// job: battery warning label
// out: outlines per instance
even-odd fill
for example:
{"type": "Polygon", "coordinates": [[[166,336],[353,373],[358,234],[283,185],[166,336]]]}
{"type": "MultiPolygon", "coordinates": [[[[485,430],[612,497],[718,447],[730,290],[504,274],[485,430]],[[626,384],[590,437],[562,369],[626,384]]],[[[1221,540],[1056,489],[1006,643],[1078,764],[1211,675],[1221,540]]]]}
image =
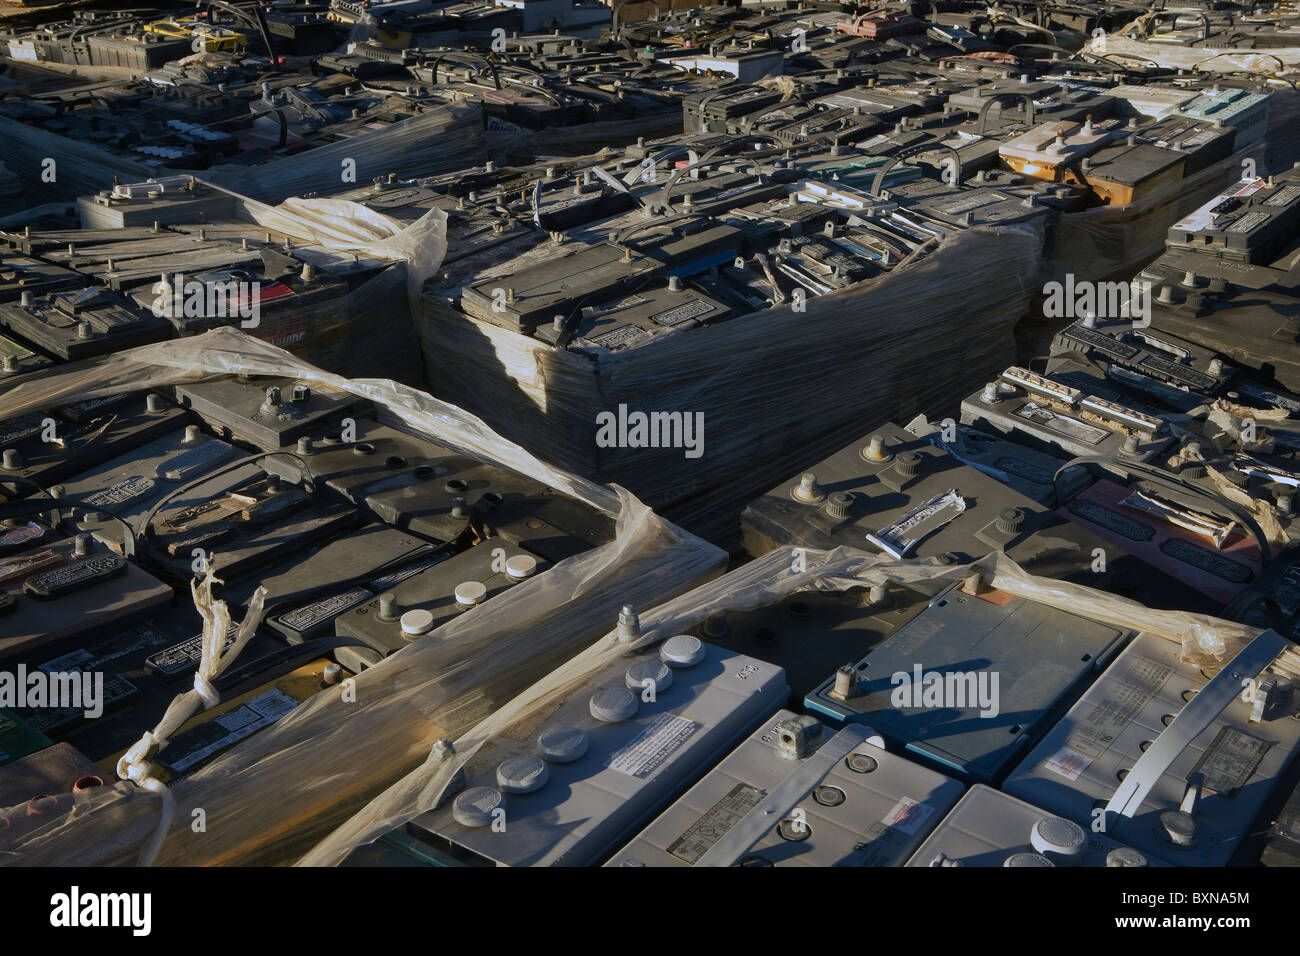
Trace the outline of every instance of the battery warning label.
{"type": "Polygon", "coordinates": [[[1266,741],[1231,727],[1224,726],[1190,772],[1189,780],[1198,773],[1204,774],[1203,786],[1228,799],[1234,798],[1237,790],[1249,781],[1270,746],[1266,741]]]}
{"type": "Polygon", "coordinates": [[[1043,763],[1044,769],[1073,781],[1077,779],[1093,761],[1100,757],[1116,739],[1143,711],[1174,671],[1173,667],[1151,658],[1137,657],[1131,669],[1124,677],[1098,686],[1103,691],[1102,699],[1089,710],[1072,730],[1065,746],[1043,763]]]}
{"type": "Polygon", "coordinates": [[[646,778],[667,760],[693,734],[700,728],[700,724],[672,714],[662,714],[628,745],[612,754],[606,765],[610,769],[640,779],[646,778]]]}
{"type": "Polygon", "coordinates": [[[693,866],[713,845],[762,801],[764,794],[762,790],[745,784],[737,784],[728,794],[716,803],[683,833],[667,850],[669,854],[693,866]]]}

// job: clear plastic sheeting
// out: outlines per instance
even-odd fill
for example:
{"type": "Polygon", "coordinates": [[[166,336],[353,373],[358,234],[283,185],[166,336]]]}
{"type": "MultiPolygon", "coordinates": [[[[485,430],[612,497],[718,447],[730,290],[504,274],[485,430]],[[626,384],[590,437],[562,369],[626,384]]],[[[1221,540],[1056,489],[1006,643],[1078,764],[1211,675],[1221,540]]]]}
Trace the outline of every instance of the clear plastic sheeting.
{"type": "Polygon", "coordinates": [[[109,188],[117,177],[124,182],[141,181],[159,174],[157,168],[125,158],[96,145],[62,136],[12,119],[0,117],[0,160],[21,178],[30,204],[68,201],[109,188]],[[48,157],[55,160],[56,179],[47,183],[48,176],[43,176],[43,163],[48,157]]]}
{"type": "MultiPolygon", "coordinates": [[[[655,338],[635,348],[590,357],[451,311],[426,297],[418,324],[432,392],[483,417],[493,427],[568,470],[600,481],[622,483],[659,510],[696,496],[691,511],[673,517],[707,537],[735,533],[744,503],[883,421],[948,406],[1015,360],[1012,330],[1037,288],[1043,235],[1039,224],[960,229],[930,253],[843,293],[808,298],[804,312],[785,305],[655,338]],[[682,413],[703,417],[702,452],[689,458],[682,447],[603,447],[597,444],[599,414],[618,415],[622,405],[629,411],[682,413]]],[[[508,275],[516,262],[487,269],[479,278],[508,275]]]]}
{"type": "Polygon", "coordinates": [[[1182,217],[1206,202],[1243,176],[1247,159],[1254,162],[1257,176],[1265,173],[1266,142],[1258,141],[1224,160],[1193,175],[1160,187],[1138,200],[1124,205],[1106,206],[1061,216],[1048,256],[1046,281],[1060,280],[1067,274],[1073,274],[1076,281],[1098,281],[1127,278],[1162,252],[1169,228],[1182,217]]]}
{"type": "Polygon", "coordinates": [[[698,625],[709,613],[743,611],[774,605],[796,591],[841,591],[888,583],[926,588],[962,582],[977,567],[990,587],[1123,628],[1149,633],[1180,644],[1183,657],[1208,668],[1223,664],[1260,631],[1243,625],[1194,614],[1149,609],[1131,600],[1072,584],[1028,574],[1004,555],[996,553],[969,565],[939,565],[931,559],[899,561],[842,547],[829,552],[788,547],[777,549],[716,580],[639,615],[643,635],[635,642],[619,644],[615,630],[539,681],[453,742],[452,750],[433,749],[425,762],[375,799],[301,859],[299,865],[334,865],[351,852],[438,805],[450,783],[485,743],[504,734],[521,739],[528,733],[514,728],[533,726],[559,700],[622,655],[656,644],[698,625]]]}
{"type": "MultiPolygon", "coordinates": [[[[726,558],[722,551],[660,519],[630,494],[566,475],[492,432],[483,422],[422,392],[385,380],[348,381],[233,329],[218,329],[197,337],[146,346],[20,386],[2,397],[1,416],[45,405],[228,373],[287,376],[348,391],[373,401],[415,431],[450,448],[531,477],[617,517],[615,540],[559,564],[461,615],[354,678],[320,692],[270,728],[240,744],[194,774],[170,785],[174,821],[156,862],[162,864],[277,863],[295,860],[364,802],[421,761],[437,738],[460,736],[608,629],[623,604],[648,608],[717,574],[726,558]],[[194,830],[197,810],[206,822],[202,833],[194,830]]],[[[148,853],[164,807],[154,794],[120,784],[65,800],[68,809],[36,827],[0,835],[0,862],[27,865],[125,865],[148,853]]]]}
{"type": "MultiPolygon", "coordinates": [[[[1284,47],[1264,49],[1193,47],[1151,42],[1117,34],[1093,37],[1084,46],[1081,52],[1112,60],[1134,68],[1157,66],[1206,73],[1252,73],[1264,78],[1300,73],[1300,47],[1284,47]]],[[[1119,33],[1139,28],[1140,18],[1119,33]]]]}

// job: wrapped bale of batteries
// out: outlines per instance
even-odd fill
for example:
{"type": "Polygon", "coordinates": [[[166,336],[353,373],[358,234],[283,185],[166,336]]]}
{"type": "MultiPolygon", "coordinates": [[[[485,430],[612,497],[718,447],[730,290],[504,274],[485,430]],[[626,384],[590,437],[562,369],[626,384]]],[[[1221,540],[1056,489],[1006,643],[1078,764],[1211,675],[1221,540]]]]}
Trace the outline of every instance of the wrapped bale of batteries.
{"type": "MultiPolygon", "coordinates": [[[[617,518],[615,540],[562,561],[458,616],[343,684],[326,688],[272,726],[166,790],[150,772],[158,743],[203,705],[198,689],[179,696],[159,726],[119,763],[119,772],[136,782],[57,796],[58,810],[0,843],[0,862],[23,865],[129,864],[141,859],[166,864],[270,863],[295,860],[367,800],[425,759],[435,739],[460,736],[606,630],[623,605],[652,606],[718,573],[726,556],[721,551],[664,521],[623,490],[603,487],[554,469],[498,435],[478,419],[418,391],[387,380],[349,380],[323,371],[234,329],[221,328],[200,336],[140,347],[25,383],[3,396],[4,416],[71,401],[234,374],[281,376],[354,394],[386,410],[407,428],[459,453],[514,471],[617,518]],[[201,833],[190,827],[198,810],[207,822],[201,833]]],[[[227,625],[258,618],[256,595],[248,610],[225,608],[197,587],[194,598],[205,619],[201,673],[213,677],[227,667],[238,643],[223,654],[227,625]]]]}
{"type": "MultiPolygon", "coordinates": [[[[569,699],[604,683],[600,673],[676,637],[728,612],[746,612],[781,604],[793,595],[842,592],[892,586],[932,591],[949,586],[968,586],[976,573],[979,586],[1128,631],[1136,630],[1178,644],[1181,657],[1213,672],[1229,660],[1258,633],[1257,629],[1200,615],[1149,609],[1134,601],[1078,585],[1029,575],[1004,555],[995,553],[970,565],[942,565],[931,559],[900,561],[843,547],[830,552],[782,547],[722,577],[639,615],[636,629],[621,625],[458,738],[434,749],[428,760],[371,802],[299,861],[303,865],[330,865],[342,861],[348,853],[446,804],[460,792],[472,797],[472,791],[459,789],[497,742],[510,753],[525,745],[569,699]]],[[[546,834],[527,821],[512,824],[506,807],[506,830],[492,843],[519,864],[542,862],[575,863],[585,851],[579,844],[596,824],[578,812],[568,826],[556,822],[546,834]]],[[[752,678],[755,695],[764,676],[762,664],[751,664],[742,670],[752,678]]],[[[473,808],[462,807],[455,820],[465,828],[464,814],[473,808]]],[[[502,785],[505,790],[521,793],[528,788],[502,785]]],[[[707,765],[691,768],[696,776],[708,769],[707,765]]],[[[554,762],[567,763],[566,756],[557,755],[554,762]]]]}
{"type": "MultiPolygon", "coordinates": [[[[809,297],[804,311],[795,311],[789,304],[655,338],[628,349],[585,356],[447,309],[426,297],[419,327],[432,392],[476,413],[505,435],[527,441],[539,456],[579,475],[626,485],[657,509],[665,510],[691,499],[690,509],[668,513],[706,538],[734,533],[743,503],[815,454],[838,447],[859,432],[862,420],[911,414],[917,407],[945,408],[1015,353],[1012,330],[1036,288],[1043,238],[1041,224],[970,228],[944,239],[932,253],[839,293],[809,297]],[[597,444],[600,422],[623,419],[632,412],[673,414],[702,426],[697,448],[636,447],[632,442],[597,444]]],[[[521,263],[554,253],[544,249],[481,274],[478,279],[507,278],[521,263]]]]}

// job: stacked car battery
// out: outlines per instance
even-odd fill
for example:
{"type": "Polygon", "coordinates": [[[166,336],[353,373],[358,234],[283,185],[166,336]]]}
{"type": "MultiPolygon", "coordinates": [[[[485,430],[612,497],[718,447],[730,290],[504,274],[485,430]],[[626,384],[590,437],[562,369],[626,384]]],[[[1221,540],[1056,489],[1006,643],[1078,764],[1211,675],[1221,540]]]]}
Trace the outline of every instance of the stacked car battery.
{"type": "Polygon", "coordinates": [[[583,0],[331,2],[60,14],[0,31],[0,156],[23,192],[0,216],[0,856],[17,864],[266,864],[584,866],[1219,866],[1298,859],[1300,569],[1292,531],[1300,472],[1300,149],[1292,140],[1295,19],[1285,10],[1037,4],[1035,21],[978,3],[843,10],[772,3],[645,12],[583,0]],[[1185,67],[1129,53],[1129,43],[1199,58],[1185,67]]]}

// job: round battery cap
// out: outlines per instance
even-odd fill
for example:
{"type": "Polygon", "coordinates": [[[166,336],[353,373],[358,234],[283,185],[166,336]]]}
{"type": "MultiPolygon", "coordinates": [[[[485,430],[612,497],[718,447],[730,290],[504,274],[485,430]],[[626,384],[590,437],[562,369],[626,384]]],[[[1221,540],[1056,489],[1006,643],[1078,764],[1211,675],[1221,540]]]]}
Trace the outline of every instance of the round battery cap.
{"type": "Polygon", "coordinates": [[[403,634],[414,636],[422,635],[432,630],[434,623],[434,616],[430,611],[423,609],[414,609],[401,615],[400,624],[403,634]]]}
{"type": "Polygon", "coordinates": [[[1054,867],[1052,861],[1040,854],[1023,852],[1010,855],[1004,860],[1003,867],[1054,867]]]}
{"type": "Polygon", "coordinates": [[[588,742],[586,734],[578,728],[570,726],[564,726],[549,729],[541,734],[538,740],[538,751],[545,760],[557,763],[566,763],[579,759],[587,752],[588,742]]]}
{"type": "Polygon", "coordinates": [[[455,821],[463,826],[476,828],[491,825],[494,811],[505,808],[505,796],[499,790],[489,787],[474,787],[462,792],[454,799],[452,808],[455,821]]]}
{"type": "Polygon", "coordinates": [[[673,680],[672,672],[664,663],[654,660],[637,662],[628,668],[625,675],[626,686],[631,690],[639,694],[652,685],[655,696],[671,687],[673,680]]]}
{"type": "Polygon", "coordinates": [[[549,774],[547,764],[540,758],[530,755],[522,755],[506,759],[498,767],[496,773],[497,783],[501,790],[510,793],[528,793],[540,789],[547,782],[549,774]]]}
{"type": "Polygon", "coordinates": [[[706,656],[705,645],[697,638],[690,635],[679,635],[670,638],[663,643],[660,649],[660,659],[671,667],[689,667],[700,663],[706,656]]]}
{"type": "Polygon", "coordinates": [[[1086,848],[1087,838],[1082,828],[1076,824],[1058,817],[1044,817],[1036,822],[1031,831],[1030,843],[1034,850],[1044,855],[1053,854],[1065,860],[1072,861],[1082,856],[1086,848]]]}
{"type": "Polygon", "coordinates": [[[477,605],[487,597],[487,587],[480,581],[468,581],[457,585],[454,591],[454,595],[458,604],[471,607],[477,605]]]}
{"type": "Polygon", "coordinates": [[[520,579],[529,577],[537,571],[537,559],[530,555],[521,555],[508,558],[505,564],[506,572],[510,577],[520,579]]]}
{"type": "Polygon", "coordinates": [[[1125,847],[1110,851],[1106,856],[1106,867],[1138,867],[1148,865],[1148,861],[1143,854],[1136,850],[1125,847]]]}
{"type": "Polygon", "coordinates": [[[616,722],[628,719],[636,714],[638,703],[638,697],[625,688],[608,688],[597,691],[590,699],[590,711],[593,717],[603,722],[616,722]]]}
{"type": "Polygon", "coordinates": [[[1168,840],[1176,846],[1185,847],[1191,846],[1195,840],[1196,834],[1196,823],[1192,815],[1180,810],[1161,812],[1160,823],[1168,840]]]}

